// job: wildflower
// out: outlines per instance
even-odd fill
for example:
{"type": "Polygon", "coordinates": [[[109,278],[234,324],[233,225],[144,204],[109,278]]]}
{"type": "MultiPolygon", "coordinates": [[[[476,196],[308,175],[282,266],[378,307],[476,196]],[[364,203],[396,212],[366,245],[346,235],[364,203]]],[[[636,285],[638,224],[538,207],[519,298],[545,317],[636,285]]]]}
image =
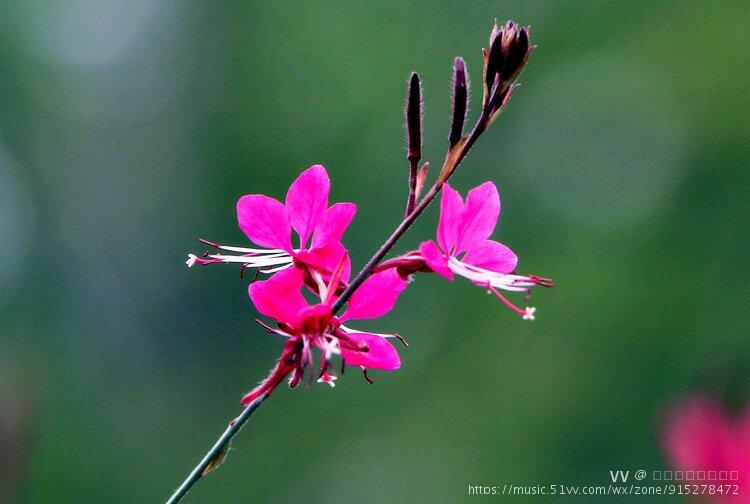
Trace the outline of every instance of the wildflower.
{"type": "Polygon", "coordinates": [[[334,316],[331,307],[336,298],[339,283],[347,279],[345,264],[349,257],[345,256],[332,273],[330,282],[326,285],[321,284],[317,292],[321,302],[312,305],[304,298],[301,287],[305,284],[302,271],[297,268],[287,269],[264,281],[255,282],[249,286],[249,296],[259,312],[275,320],[277,328],[259,322],[270,332],[286,337],[282,354],[275,367],[264,381],[242,399],[242,404],[247,404],[264,394],[269,393],[290,374],[289,386],[294,388],[304,377],[306,368],[313,365],[314,360],[312,351],[315,347],[321,351],[318,380],[333,386],[336,379],[331,362],[332,354],[341,355],[343,372],[344,366],[359,366],[368,380],[367,369],[394,370],[400,368],[400,361],[397,351],[386,339],[397,338],[403,341],[398,335],[363,332],[344,325],[350,320],[377,318],[388,313],[407,284],[393,269],[372,275],[353,293],[346,308],[340,316],[334,316]]]}
{"type": "Polygon", "coordinates": [[[352,203],[337,203],[328,208],[330,181],[324,166],[314,165],[301,173],[291,185],[286,195],[285,205],[271,197],[259,194],[244,195],[237,203],[237,214],[239,226],[252,242],[262,248],[250,248],[221,245],[205,240],[200,242],[222,251],[234,252],[238,255],[219,253],[205,254],[202,258],[190,253],[186,263],[190,268],[195,264],[238,263],[244,268],[255,268],[262,273],[271,274],[291,267],[296,264],[310,274],[317,274],[327,277],[346,251],[340,241],[356,212],[356,205],[352,203]],[[292,229],[300,240],[296,246],[292,243],[292,229]]]}
{"type": "Polygon", "coordinates": [[[750,409],[746,409],[742,414],[735,416],[729,415],[719,402],[711,397],[695,396],[684,401],[669,411],[665,418],[663,441],[664,448],[674,468],[683,473],[691,472],[694,476],[689,483],[715,485],[724,489],[721,494],[717,492],[710,496],[711,502],[747,502],[747,497],[740,494],[750,483],[750,409]],[[731,491],[734,488],[739,488],[738,492],[731,491]]]}
{"type": "Polygon", "coordinates": [[[477,285],[484,287],[525,320],[535,320],[535,307],[518,308],[497,290],[524,292],[537,285],[549,287],[553,285],[551,280],[531,275],[527,276],[514,274],[518,258],[507,246],[489,239],[497,223],[500,213],[500,201],[498,191],[493,183],[487,182],[469,191],[465,203],[459,193],[446,183],[443,188],[436,243],[430,240],[422,243],[418,250],[382,263],[376,270],[395,269],[403,278],[418,271],[432,271],[452,281],[455,274],[465,277],[477,285]]]}

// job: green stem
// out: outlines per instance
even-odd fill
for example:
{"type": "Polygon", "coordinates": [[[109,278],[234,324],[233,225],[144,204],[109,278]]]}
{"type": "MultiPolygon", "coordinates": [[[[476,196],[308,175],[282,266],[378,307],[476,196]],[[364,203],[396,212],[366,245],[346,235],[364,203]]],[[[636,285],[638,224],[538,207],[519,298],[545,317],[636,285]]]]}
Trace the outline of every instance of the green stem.
{"type": "Polygon", "coordinates": [[[193,469],[185,480],[174,492],[167,502],[167,504],[173,504],[179,502],[198,480],[203,476],[206,469],[213,462],[223,455],[234,437],[250,417],[270,394],[263,394],[254,401],[247,405],[240,415],[230,423],[226,430],[207,453],[197,466],[193,469]]]}

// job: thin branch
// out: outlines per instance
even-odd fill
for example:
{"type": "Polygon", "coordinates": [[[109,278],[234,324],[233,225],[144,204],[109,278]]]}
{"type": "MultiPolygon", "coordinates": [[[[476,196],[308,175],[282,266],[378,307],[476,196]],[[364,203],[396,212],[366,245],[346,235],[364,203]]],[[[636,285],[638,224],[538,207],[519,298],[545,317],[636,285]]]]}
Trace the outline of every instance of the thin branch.
{"type": "Polygon", "coordinates": [[[191,488],[204,474],[204,472],[209,465],[223,455],[229,444],[245,423],[270,394],[264,394],[246,406],[240,415],[230,423],[225,431],[196,467],[191,472],[185,480],[172,495],[167,502],[167,504],[173,504],[179,502],[191,488]]]}
{"type": "Polygon", "coordinates": [[[439,178],[410,214],[406,216],[396,229],[360,271],[332,306],[332,313],[337,313],[343,306],[358,287],[372,274],[373,270],[411,226],[416,219],[420,216],[442,189],[443,182],[447,180],[469,151],[479,137],[485,130],[488,118],[484,110],[466,141],[462,146],[453,168],[443,180],[439,178]]]}

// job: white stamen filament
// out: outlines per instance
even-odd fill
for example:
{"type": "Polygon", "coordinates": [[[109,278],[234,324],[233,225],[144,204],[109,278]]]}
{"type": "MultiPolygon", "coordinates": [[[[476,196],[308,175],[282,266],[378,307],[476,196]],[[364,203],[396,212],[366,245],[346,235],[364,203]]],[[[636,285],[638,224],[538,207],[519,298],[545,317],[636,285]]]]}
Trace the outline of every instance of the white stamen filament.
{"type": "Polygon", "coordinates": [[[256,254],[276,254],[280,253],[289,255],[285,250],[281,249],[259,249],[240,247],[232,246],[216,245],[216,249],[217,248],[228,251],[234,252],[256,254]]]}
{"type": "Polygon", "coordinates": [[[292,257],[285,251],[278,249],[271,249],[267,250],[236,247],[217,246],[222,249],[248,253],[244,255],[209,254],[204,257],[199,257],[193,254],[189,254],[186,263],[188,267],[207,262],[238,263],[253,268],[271,268],[263,272],[274,272],[289,267],[293,262],[292,257]]]}
{"type": "Polygon", "coordinates": [[[327,298],[328,288],[319,272],[315,271],[312,271],[312,275],[317,284],[318,288],[318,294],[322,301],[327,298]]]}
{"type": "Polygon", "coordinates": [[[490,285],[494,287],[509,291],[520,292],[525,292],[529,288],[537,285],[531,278],[513,274],[503,274],[472,265],[462,262],[454,257],[450,257],[448,263],[448,267],[455,273],[481,285],[490,285]]]}
{"type": "Polygon", "coordinates": [[[322,335],[324,336],[322,345],[321,345],[325,360],[330,360],[332,354],[340,355],[340,348],[338,339],[333,334],[325,333],[322,335]],[[331,338],[330,342],[325,338],[326,336],[331,338]]]}
{"type": "MultiPolygon", "coordinates": [[[[396,334],[382,333],[378,333],[367,331],[367,334],[378,336],[386,339],[393,338],[397,338],[396,334]]],[[[355,333],[359,333],[363,332],[348,327],[342,324],[338,327],[348,334],[355,333]]]]}
{"type": "Polygon", "coordinates": [[[289,263],[281,266],[280,266],[273,268],[260,270],[261,273],[268,274],[274,273],[282,270],[287,269],[293,266],[292,262],[289,263]]]}
{"type": "Polygon", "coordinates": [[[289,255],[282,256],[266,257],[244,256],[234,256],[219,254],[209,254],[206,258],[216,259],[222,262],[231,263],[243,263],[253,267],[263,267],[289,263],[293,260],[289,255]]]}

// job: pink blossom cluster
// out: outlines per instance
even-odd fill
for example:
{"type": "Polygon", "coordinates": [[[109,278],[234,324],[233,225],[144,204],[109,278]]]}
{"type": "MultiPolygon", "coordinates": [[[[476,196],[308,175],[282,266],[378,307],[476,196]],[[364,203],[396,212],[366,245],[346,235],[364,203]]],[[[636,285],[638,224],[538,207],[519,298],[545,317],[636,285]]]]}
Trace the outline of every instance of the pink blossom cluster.
{"type": "Polygon", "coordinates": [[[414,274],[433,272],[451,281],[456,274],[493,293],[522,318],[534,320],[534,307],[516,307],[498,291],[526,292],[535,285],[552,285],[548,279],[515,274],[517,256],[506,246],[490,239],[500,214],[500,199],[495,184],[487,182],[468,192],[466,200],[448,184],[444,184],[436,241],[426,241],[416,250],[383,262],[353,293],[340,315],[333,313],[332,306],[349,281],[351,267],[348,253],[341,240],[356,213],[356,205],[348,203],[329,204],[330,181],[324,166],[316,165],[304,171],[290,186],[284,203],[265,195],[245,195],[237,202],[238,225],[256,247],[250,248],[219,245],[205,240],[219,251],[202,256],[190,255],[186,264],[238,263],[269,275],[268,279],[251,282],[248,294],[256,310],[273,321],[269,323],[259,321],[267,331],[285,338],[282,355],[268,377],[241,401],[246,404],[271,391],[288,376],[291,388],[302,382],[308,368],[315,367],[314,348],[320,352],[317,379],[333,386],[336,378],[332,362],[332,355],[340,355],[342,366],[357,366],[367,373],[367,369],[394,370],[400,367],[399,355],[390,341],[404,339],[397,335],[361,331],[347,325],[352,321],[382,317],[392,309],[414,274]]]}
{"type": "Polygon", "coordinates": [[[465,198],[447,182],[476,141],[505,109],[516,86],[515,79],[522,71],[534,46],[529,43],[529,30],[510,21],[501,27],[497,22],[491,31],[488,48],[483,49],[483,96],[479,118],[469,134],[463,134],[469,102],[469,84],[466,66],[460,56],[455,60],[453,84],[453,111],[448,153],[435,183],[420,200],[430,164],[419,165],[421,159],[423,110],[420,77],[415,73],[410,77],[405,110],[409,168],[409,190],[404,221],[355,277],[350,279],[351,262],[342,238],[358,210],[353,202],[329,205],[330,179],[324,167],[316,164],[304,171],[292,183],[283,202],[265,195],[253,194],[241,197],[237,204],[238,225],[252,243],[253,247],[231,246],[200,240],[214,251],[188,257],[187,266],[232,263],[255,270],[255,277],[249,288],[249,296],[257,311],[271,320],[259,322],[268,332],[285,338],[282,354],[269,376],[241,400],[246,404],[271,393],[285,378],[293,388],[307,376],[332,385],[336,377],[332,358],[339,355],[342,373],[346,366],[360,367],[368,381],[367,369],[394,370],[400,367],[400,358],[392,342],[397,339],[406,344],[401,336],[360,331],[348,325],[352,321],[382,317],[390,311],[415,274],[434,273],[452,282],[457,275],[488,291],[526,321],[535,319],[535,307],[514,305],[501,291],[528,294],[533,286],[552,286],[551,279],[516,273],[517,257],[510,248],[490,238],[500,217],[500,195],[491,181],[470,190],[465,198]],[[388,251],[437,196],[441,195],[439,222],[434,240],[424,241],[416,250],[385,260],[388,251]],[[259,274],[269,275],[267,279],[257,280],[259,274]]]}

